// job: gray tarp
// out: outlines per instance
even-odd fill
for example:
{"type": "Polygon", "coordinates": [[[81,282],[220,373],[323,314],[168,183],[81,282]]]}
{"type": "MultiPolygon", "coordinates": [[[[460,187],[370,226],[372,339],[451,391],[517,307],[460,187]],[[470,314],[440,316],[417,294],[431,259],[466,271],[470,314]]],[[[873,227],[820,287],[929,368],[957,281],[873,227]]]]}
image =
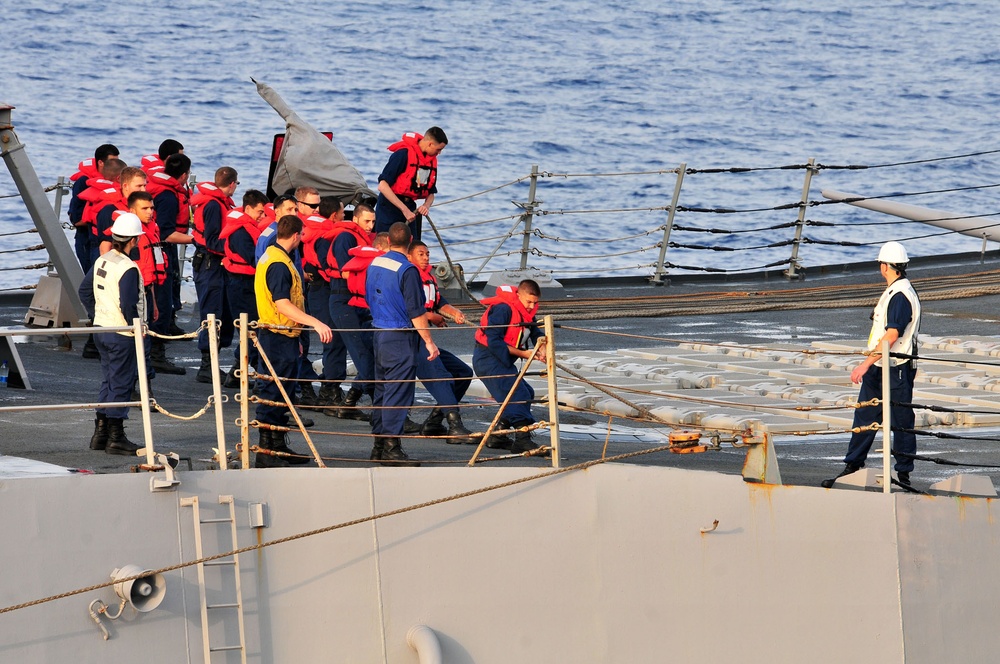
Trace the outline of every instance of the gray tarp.
{"type": "Polygon", "coordinates": [[[359,193],[375,198],[376,193],[372,191],[359,171],[353,167],[335,145],[316,129],[306,122],[269,86],[251,79],[256,85],[259,95],[286,121],[285,138],[271,184],[273,190],[280,193],[299,186],[314,186],[322,196],[333,195],[347,200],[359,193]]]}

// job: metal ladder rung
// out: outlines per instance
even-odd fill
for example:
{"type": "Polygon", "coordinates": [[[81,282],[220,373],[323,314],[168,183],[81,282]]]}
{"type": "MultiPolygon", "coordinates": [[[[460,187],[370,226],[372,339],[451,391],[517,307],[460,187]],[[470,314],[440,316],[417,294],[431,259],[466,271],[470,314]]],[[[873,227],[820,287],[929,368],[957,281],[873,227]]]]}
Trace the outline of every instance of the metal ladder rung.
{"type": "Polygon", "coordinates": [[[243,646],[237,645],[230,646],[224,646],[214,647],[210,648],[210,652],[230,651],[237,650],[241,650],[243,646]]]}
{"type": "Polygon", "coordinates": [[[240,607],[238,603],[224,603],[222,604],[210,604],[205,607],[208,609],[234,608],[240,607]]]}
{"type": "Polygon", "coordinates": [[[232,560],[227,561],[221,560],[211,561],[203,563],[206,566],[224,566],[228,565],[231,566],[236,564],[236,562],[232,560]]]}
{"type": "Polygon", "coordinates": [[[224,523],[230,523],[232,519],[226,518],[215,518],[211,519],[200,520],[200,524],[224,523]]]}

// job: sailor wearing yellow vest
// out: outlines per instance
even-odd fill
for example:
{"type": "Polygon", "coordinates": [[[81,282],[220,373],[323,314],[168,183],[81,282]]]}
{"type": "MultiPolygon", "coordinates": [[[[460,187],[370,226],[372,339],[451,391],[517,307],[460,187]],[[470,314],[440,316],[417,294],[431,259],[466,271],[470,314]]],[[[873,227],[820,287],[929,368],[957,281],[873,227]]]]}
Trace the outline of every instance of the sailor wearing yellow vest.
{"type": "MultiPolygon", "coordinates": [[[[277,221],[277,242],[268,248],[257,263],[254,287],[260,323],[281,326],[310,326],[315,329],[323,343],[329,343],[333,337],[330,327],[304,311],[304,295],[302,281],[290,255],[301,243],[303,223],[297,215],[285,215],[277,221]]],[[[300,329],[284,330],[272,330],[260,328],[257,333],[261,346],[271,363],[278,378],[295,379],[298,373],[300,329]]],[[[272,406],[260,402],[256,408],[256,419],[262,423],[283,426],[288,425],[288,409],[284,406],[272,406]]],[[[292,454],[298,454],[288,447],[286,433],[262,428],[258,442],[261,448],[292,454]]],[[[256,455],[255,468],[276,467],[309,463],[309,458],[301,455],[289,458],[269,455],[256,455]]],[[[274,381],[260,381],[258,393],[262,401],[284,401],[274,381]]],[[[262,358],[256,366],[259,374],[268,376],[269,372],[262,358]]]]}
{"type": "MultiPolygon", "coordinates": [[[[882,362],[890,362],[890,392],[892,404],[910,404],[916,371],[915,358],[918,354],[918,337],[921,315],[921,308],[918,296],[906,276],[908,256],[904,247],[898,242],[888,242],[882,246],[878,256],[880,272],[888,284],[872,313],[872,325],[867,344],[868,356],[851,374],[852,382],[861,384],[858,401],[862,402],[882,397],[882,362]],[[882,359],[880,349],[884,340],[890,343],[890,353],[902,355],[882,359]]],[[[892,447],[899,482],[908,486],[914,465],[913,457],[916,453],[916,436],[912,431],[915,420],[913,408],[909,406],[893,405],[891,409],[892,447]]],[[[864,467],[867,455],[875,437],[874,430],[852,434],[845,460],[845,467],[838,477],[852,473],[864,467]]],[[[856,408],[853,426],[858,427],[881,421],[882,405],[856,408]]],[[[833,487],[834,478],[822,482],[823,487],[833,487]]]]}
{"type": "MultiPolygon", "coordinates": [[[[143,234],[142,222],[134,213],[119,215],[110,228],[112,249],[97,258],[93,268],[93,285],[95,308],[93,324],[97,327],[116,327],[131,326],[136,318],[145,321],[146,300],[143,288],[143,281],[138,265],[128,257],[143,234]]],[[[102,382],[98,400],[102,403],[130,401],[132,390],[137,378],[136,346],[131,332],[104,332],[93,334],[100,355],[102,372],[102,382]]],[[[124,432],[123,422],[128,416],[128,406],[98,408],[90,448],[112,454],[133,455],[140,447],[129,441],[124,432]]]]}

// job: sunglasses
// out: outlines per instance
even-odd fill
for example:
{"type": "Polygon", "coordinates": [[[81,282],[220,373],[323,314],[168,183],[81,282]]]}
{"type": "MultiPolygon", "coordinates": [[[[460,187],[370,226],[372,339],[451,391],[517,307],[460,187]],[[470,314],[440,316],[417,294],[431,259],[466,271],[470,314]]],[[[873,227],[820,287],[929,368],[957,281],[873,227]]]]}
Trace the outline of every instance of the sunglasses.
{"type": "Polygon", "coordinates": [[[306,206],[312,209],[318,209],[320,205],[320,203],[316,203],[314,204],[303,201],[299,201],[299,204],[306,206]]]}

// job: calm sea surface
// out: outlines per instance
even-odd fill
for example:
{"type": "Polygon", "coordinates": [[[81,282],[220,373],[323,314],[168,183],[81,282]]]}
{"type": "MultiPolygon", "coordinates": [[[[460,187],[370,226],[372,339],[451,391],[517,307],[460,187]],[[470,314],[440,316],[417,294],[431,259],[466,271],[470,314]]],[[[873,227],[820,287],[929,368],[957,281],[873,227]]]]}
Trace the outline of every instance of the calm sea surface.
{"type": "MultiPolygon", "coordinates": [[[[52,184],[105,141],[117,144],[130,164],[169,137],[182,140],[202,180],[223,164],[237,167],[243,187],[264,188],[272,134],[284,130],[280,117],[257,95],[250,76],[273,86],[306,121],[334,133],[337,145],[374,187],[390,145],[404,131],[443,126],[451,141],[441,160],[438,202],[480,192],[528,175],[533,164],[555,175],[691,169],[803,165],[810,157],[825,165],[888,164],[1000,150],[1000,45],[996,7],[985,0],[881,2],[738,1],[526,2],[302,2],[286,6],[258,0],[227,4],[77,2],[63,6],[23,0],[5,9],[0,101],[13,104],[16,128],[44,185],[52,184]]],[[[669,205],[674,174],[542,178],[537,196],[547,214],[534,221],[545,237],[533,237],[530,265],[591,273],[649,273],[666,214],[654,208],[669,205]]],[[[810,199],[819,200],[821,187],[868,195],[956,189],[1000,183],[1000,153],[859,171],[823,170],[814,178],[810,199]]],[[[432,211],[432,217],[470,274],[514,226],[512,200],[527,200],[527,182],[432,211]]],[[[686,176],[680,206],[753,210],[799,201],[803,169],[686,176]]],[[[807,218],[840,225],[805,229],[808,238],[870,242],[904,238],[913,255],[979,249],[979,240],[947,235],[908,240],[936,230],[919,224],[871,225],[893,219],[843,206],[810,207],[807,218]]],[[[667,259],[677,264],[743,269],[789,258],[788,246],[732,252],[670,249],[667,259]]],[[[795,209],[732,214],[678,213],[681,226],[749,231],[796,220],[795,209]]],[[[1000,212],[999,187],[902,197],[905,202],[981,216],[1000,212]]],[[[759,247],[793,237],[789,229],[725,235],[675,231],[670,239],[681,244],[736,248],[759,247]]],[[[801,261],[812,266],[871,257],[875,249],[812,244],[802,248],[801,261]]],[[[0,199],[0,234],[31,227],[17,199],[0,199]]],[[[36,282],[40,271],[0,271],[2,288],[36,282]]],[[[521,237],[513,238],[486,270],[515,265],[521,237]]],[[[2,254],[5,268],[44,261],[44,253],[2,254]]],[[[31,236],[0,237],[0,250],[37,243],[31,236]]],[[[16,191],[5,170],[0,173],[0,196],[16,191]]]]}

